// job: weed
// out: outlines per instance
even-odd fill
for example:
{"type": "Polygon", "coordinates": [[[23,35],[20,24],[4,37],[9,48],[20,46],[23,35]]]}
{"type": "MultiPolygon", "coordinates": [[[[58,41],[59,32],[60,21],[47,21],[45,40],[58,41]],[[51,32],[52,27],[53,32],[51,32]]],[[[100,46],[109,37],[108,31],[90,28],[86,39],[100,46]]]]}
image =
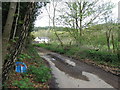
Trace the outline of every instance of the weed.
{"type": "Polygon", "coordinates": [[[18,60],[23,61],[25,59],[32,59],[30,58],[32,57],[27,54],[20,54],[18,58],[18,60]]]}
{"type": "Polygon", "coordinates": [[[34,75],[35,75],[35,80],[41,82],[45,82],[49,80],[51,78],[50,69],[44,65],[39,66],[41,67],[30,66],[28,72],[34,75]]]}
{"type": "Polygon", "coordinates": [[[19,81],[17,80],[14,81],[12,85],[15,86],[17,86],[19,88],[34,88],[33,85],[33,83],[31,83],[29,78],[24,78],[24,79],[19,81]]]}

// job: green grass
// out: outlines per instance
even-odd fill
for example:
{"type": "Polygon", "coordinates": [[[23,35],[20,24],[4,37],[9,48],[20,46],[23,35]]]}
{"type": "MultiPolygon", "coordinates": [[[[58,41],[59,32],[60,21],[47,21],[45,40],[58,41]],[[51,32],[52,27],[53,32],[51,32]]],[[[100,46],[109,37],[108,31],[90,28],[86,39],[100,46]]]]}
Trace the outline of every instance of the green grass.
{"type": "Polygon", "coordinates": [[[78,59],[83,59],[88,58],[93,60],[99,63],[100,64],[106,63],[110,65],[111,66],[120,66],[120,61],[118,59],[117,55],[110,52],[101,51],[97,51],[93,49],[83,48],[82,47],[80,48],[73,46],[69,47],[66,51],[66,49],[61,47],[54,44],[52,45],[51,43],[50,45],[44,44],[34,44],[34,46],[41,47],[45,48],[52,51],[57,52],[61,54],[65,54],[65,55],[74,57],[78,59]]]}
{"type": "Polygon", "coordinates": [[[61,53],[61,54],[65,52],[65,51],[62,47],[57,45],[58,44],[33,44],[33,46],[42,47],[46,48],[47,49],[52,51],[61,53]]]}
{"type": "Polygon", "coordinates": [[[41,58],[38,53],[38,52],[34,47],[33,45],[29,45],[27,49],[27,52],[26,53],[31,57],[30,62],[37,63],[40,65],[43,64],[44,60],[43,62],[43,58],[42,60],[41,58]]]}
{"type": "Polygon", "coordinates": [[[37,50],[31,45],[30,45],[28,49],[28,53],[30,57],[31,56],[32,57],[32,61],[31,62],[39,64],[38,65],[38,67],[34,66],[31,66],[28,68],[28,72],[29,74],[33,74],[35,76],[35,80],[41,82],[47,82],[51,77],[51,73],[50,75],[51,70],[47,67],[41,58],[38,54],[37,50]]]}
{"type": "Polygon", "coordinates": [[[13,86],[17,86],[19,88],[34,88],[33,85],[33,84],[30,80],[29,78],[25,78],[21,80],[20,81],[16,80],[12,83],[13,86]]]}

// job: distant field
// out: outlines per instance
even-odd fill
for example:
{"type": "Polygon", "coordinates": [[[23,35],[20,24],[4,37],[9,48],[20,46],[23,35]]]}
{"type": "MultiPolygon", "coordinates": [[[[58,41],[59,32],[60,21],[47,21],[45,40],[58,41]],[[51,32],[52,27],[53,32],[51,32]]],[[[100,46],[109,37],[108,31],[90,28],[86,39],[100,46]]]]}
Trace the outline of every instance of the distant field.
{"type": "MultiPolygon", "coordinates": [[[[107,43],[106,39],[105,30],[100,30],[102,31],[98,30],[99,31],[95,30],[97,31],[93,30],[95,31],[91,30],[85,30],[87,31],[83,31],[82,44],[87,47],[94,48],[99,48],[101,50],[105,50],[105,51],[107,50],[107,46],[106,43],[107,43]]],[[[32,34],[36,37],[49,37],[51,39],[51,43],[53,43],[60,44],[60,43],[54,33],[54,31],[50,30],[51,31],[47,30],[46,30],[42,29],[44,30],[39,30],[35,32],[32,32],[32,34]]],[[[74,45],[75,44],[75,40],[71,37],[69,33],[65,31],[57,31],[57,33],[59,36],[64,45],[69,45],[70,43],[74,45]]],[[[117,40],[117,32],[114,31],[115,37],[115,43],[117,40]]],[[[112,48],[112,44],[110,47],[112,48]]]]}
{"type": "MultiPolygon", "coordinates": [[[[43,30],[39,30],[36,32],[32,32],[32,34],[36,37],[49,37],[51,39],[51,43],[55,42],[59,44],[59,42],[57,38],[54,33],[54,31],[43,30]]],[[[74,41],[73,38],[71,38],[68,32],[64,31],[57,31],[57,33],[64,44],[67,44],[71,42],[72,41],[74,41]]]]}

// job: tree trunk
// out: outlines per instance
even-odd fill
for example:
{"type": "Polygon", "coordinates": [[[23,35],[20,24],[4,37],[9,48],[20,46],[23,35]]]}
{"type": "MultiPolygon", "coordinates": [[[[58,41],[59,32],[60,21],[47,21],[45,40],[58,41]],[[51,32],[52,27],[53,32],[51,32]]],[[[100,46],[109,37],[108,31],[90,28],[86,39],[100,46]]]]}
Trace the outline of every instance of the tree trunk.
{"type": "Polygon", "coordinates": [[[20,2],[18,2],[18,8],[17,15],[16,19],[15,26],[12,39],[16,38],[15,37],[17,27],[18,23],[18,21],[20,10],[20,2]]]}
{"type": "Polygon", "coordinates": [[[81,7],[82,3],[80,1],[79,5],[79,9],[80,17],[80,36],[82,36],[82,5],[81,7]]]}
{"type": "MultiPolygon", "coordinates": [[[[15,14],[17,3],[16,2],[12,2],[10,3],[9,11],[8,11],[8,16],[7,17],[6,23],[4,27],[4,33],[3,33],[3,43],[2,44],[3,44],[3,52],[2,53],[3,54],[3,61],[5,59],[5,56],[7,54],[7,46],[8,46],[8,42],[9,42],[10,34],[12,28],[12,24],[13,24],[14,16],[15,14]]],[[[3,62],[4,62],[4,61],[3,62]]]]}
{"type": "Polygon", "coordinates": [[[82,31],[82,4],[81,0],[79,4],[79,9],[80,19],[80,23],[79,26],[80,24],[79,29],[79,44],[81,44],[82,31]]]}
{"type": "Polygon", "coordinates": [[[7,42],[9,40],[10,34],[12,27],[13,22],[16,9],[17,3],[16,2],[12,2],[11,1],[10,6],[7,18],[6,23],[4,29],[3,38],[6,38],[7,42]]]}
{"type": "Polygon", "coordinates": [[[63,48],[63,43],[62,42],[55,29],[55,15],[56,9],[56,5],[54,5],[54,0],[53,3],[53,9],[54,7],[53,16],[53,29],[57,38],[63,48]]]}
{"type": "Polygon", "coordinates": [[[76,16],[75,21],[76,25],[76,29],[78,29],[78,18],[76,16]]]}
{"type": "Polygon", "coordinates": [[[106,35],[107,43],[108,51],[110,51],[110,37],[108,32],[106,30],[106,35]]]}
{"type": "Polygon", "coordinates": [[[114,38],[113,33],[111,39],[112,37],[112,43],[113,49],[113,53],[115,53],[115,47],[114,38]]]}

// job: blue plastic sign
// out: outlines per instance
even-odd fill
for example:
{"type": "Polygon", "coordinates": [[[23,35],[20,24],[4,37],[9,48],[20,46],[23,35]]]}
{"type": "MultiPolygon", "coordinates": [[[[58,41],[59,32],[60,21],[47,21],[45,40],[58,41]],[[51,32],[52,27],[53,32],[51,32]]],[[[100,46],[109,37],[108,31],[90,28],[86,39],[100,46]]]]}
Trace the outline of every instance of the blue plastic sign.
{"type": "Polygon", "coordinates": [[[22,73],[27,72],[27,67],[25,63],[21,62],[16,62],[16,70],[15,71],[19,73],[22,73]]]}

